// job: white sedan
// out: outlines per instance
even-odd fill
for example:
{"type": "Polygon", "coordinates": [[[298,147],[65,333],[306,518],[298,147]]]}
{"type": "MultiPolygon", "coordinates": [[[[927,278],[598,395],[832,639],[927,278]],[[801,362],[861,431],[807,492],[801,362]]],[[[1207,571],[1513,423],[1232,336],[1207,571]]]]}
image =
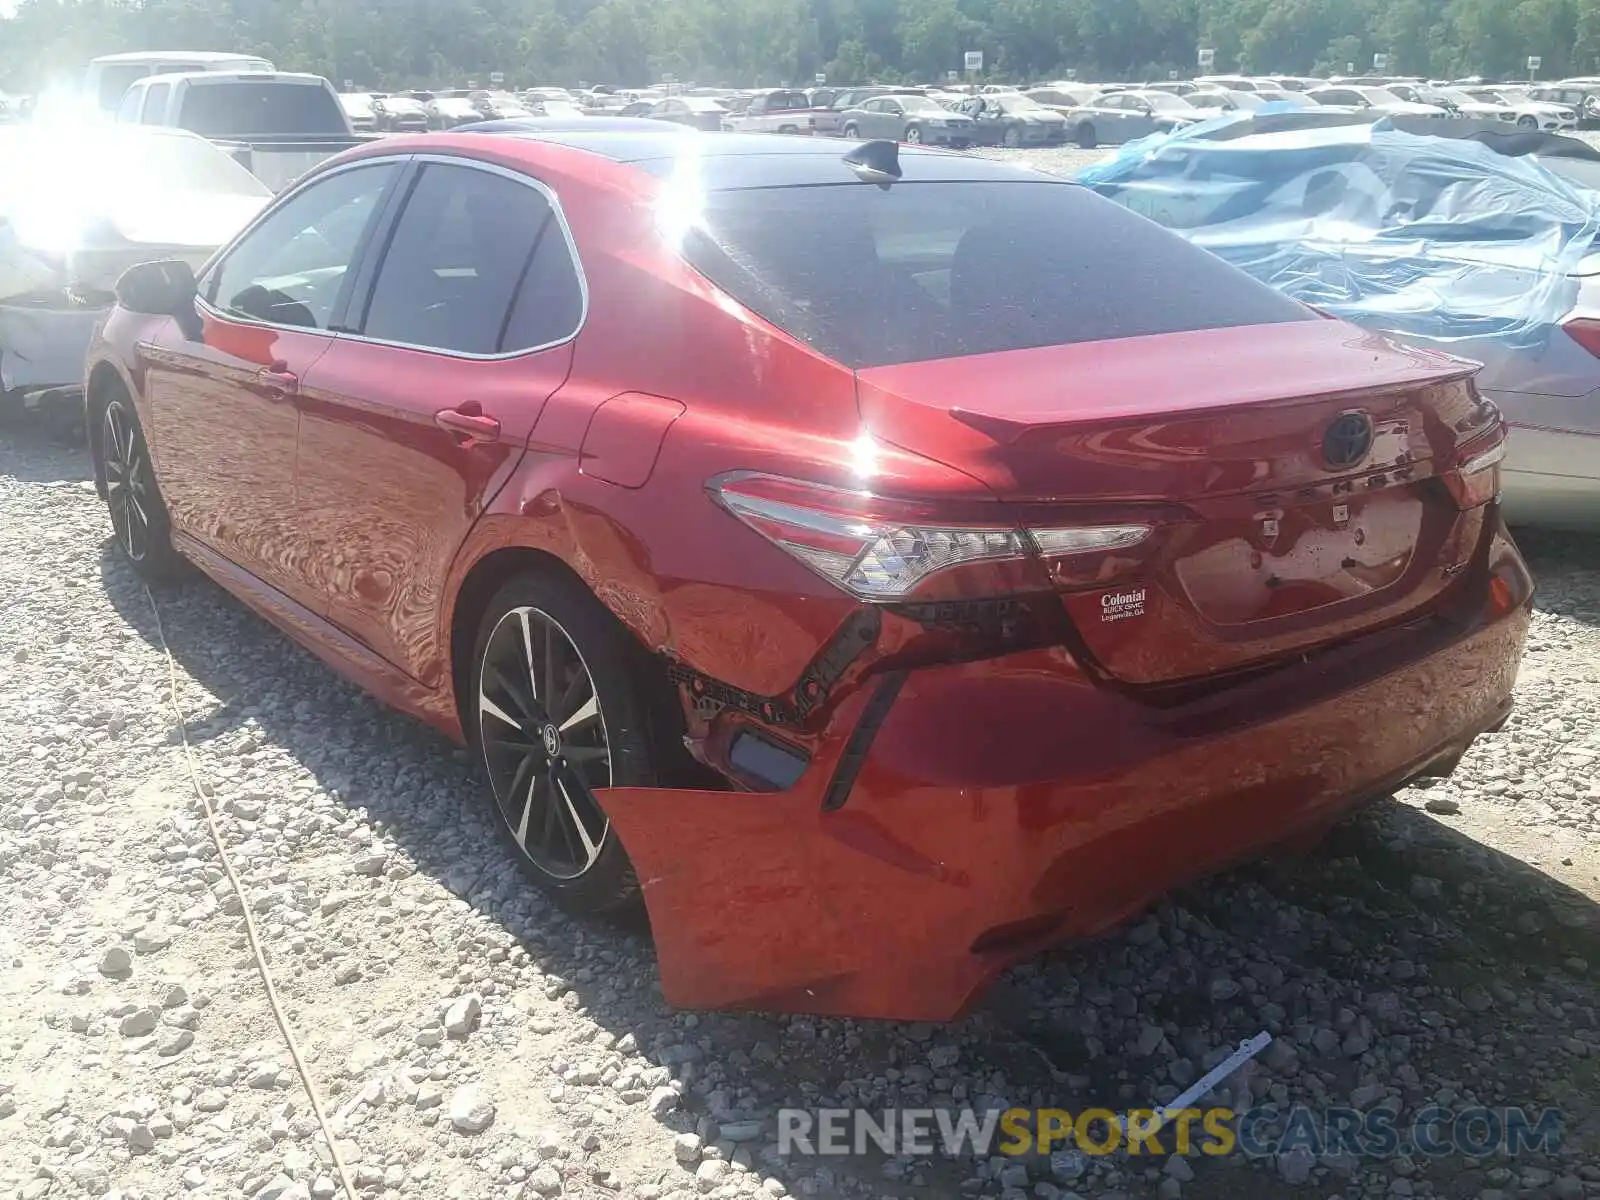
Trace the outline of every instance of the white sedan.
{"type": "Polygon", "coordinates": [[[1447,109],[1434,105],[1409,102],[1381,86],[1340,84],[1308,90],[1305,95],[1315,102],[1322,105],[1370,110],[1383,115],[1434,118],[1448,117],[1447,109]]]}
{"type": "Polygon", "coordinates": [[[1533,99],[1524,89],[1506,87],[1474,87],[1458,89],[1477,100],[1500,105],[1514,112],[1518,128],[1530,131],[1556,131],[1577,129],[1579,113],[1571,107],[1557,103],[1533,99]]]}

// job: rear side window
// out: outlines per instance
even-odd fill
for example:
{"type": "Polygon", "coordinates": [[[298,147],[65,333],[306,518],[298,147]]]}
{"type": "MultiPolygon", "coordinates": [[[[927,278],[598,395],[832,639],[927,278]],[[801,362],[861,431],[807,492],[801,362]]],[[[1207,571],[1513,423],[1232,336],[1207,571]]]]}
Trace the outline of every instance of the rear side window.
{"type": "Polygon", "coordinates": [[[1038,181],[900,183],[887,190],[864,184],[725,190],[707,195],[703,222],[683,243],[691,265],[741,303],[815,349],[853,368],[1193,330],[1315,319],[1313,312],[1175,235],[1078,185],[1038,181]]]}
{"type": "Polygon", "coordinates": [[[127,123],[134,123],[138,121],[142,103],[147,93],[147,89],[130,87],[124,94],[115,114],[115,118],[118,122],[127,123]]]}
{"type": "Polygon", "coordinates": [[[431,164],[425,166],[405,205],[380,267],[362,332],[372,338],[415,347],[472,355],[490,355],[536,349],[574,334],[581,316],[582,294],[563,229],[544,195],[530,184],[474,167],[431,164]]]}
{"type": "Polygon", "coordinates": [[[184,94],[178,121],[179,126],[206,137],[254,137],[278,134],[313,134],[344,135],[348,123],[334,95],[319,85],[264,81],[214,82],[192,81],[184,94]]]}
{"type": "Polygon", "coordinates": [[[146,90],[141,119],[142,123],[149,125],[161,125],[164,121],[167,105],[172,85],[168,83],[153,84],[146,90]]]}
{"type": "Polygon", "coordinates": [[[501,352],[508,352],[550,345],[572,336],[582,322],[584,301],[583,289],[562,227],[552,212],[539,234],[527,271],[509,315],[500,342],[501,352]]]}

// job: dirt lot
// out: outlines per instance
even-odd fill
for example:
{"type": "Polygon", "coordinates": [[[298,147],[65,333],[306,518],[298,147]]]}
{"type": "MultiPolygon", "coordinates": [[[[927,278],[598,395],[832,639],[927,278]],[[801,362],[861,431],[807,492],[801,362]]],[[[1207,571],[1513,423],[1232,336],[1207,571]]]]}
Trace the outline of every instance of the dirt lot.
{"type": "Polygon", "coordinates": [[[1259,865],[1186,891],[1116,936],[1054,953],[1013,973],[980,1013],[951,1028],[671,1012],[660,1000],[649,942],[637,933],[565,920],[521,885],[476,803],[464,757],[415,724],[379,708],[199,578],[156,595],[200,784],[211,792],[246,899],[234,894],[209,836],[168,702],[168,669],[147,595],[107,546],[108,523],[70,430],[33,418],[0,422],[0,1196],[331,1198],[339,1190],[328,1150],[248,949],[241,904],[254,913],[284,1005],[360,1193],[425,1197],[628,1196],[1137,1197],[1600,1197],[1600,570],[1600,544],[1550,536],[1524,540],[1541,582],[1537,620],[1511,724],[1480,743],[1451,782],[1406,794],[1351,823],[1307,859],[1259,865]],[[1170,1099],[1241,1040],[1265,1028],[1276,1039],[1231,1096],[1319,1106],[1556,1105],[1566,1114],[1560,1151],[1505,1159],[1285,1155],[1261,1160],[1111,1158],[818,1160],[777,1154],[771,1117],[780,1106],[1141,1105],[1170,1099]]]}

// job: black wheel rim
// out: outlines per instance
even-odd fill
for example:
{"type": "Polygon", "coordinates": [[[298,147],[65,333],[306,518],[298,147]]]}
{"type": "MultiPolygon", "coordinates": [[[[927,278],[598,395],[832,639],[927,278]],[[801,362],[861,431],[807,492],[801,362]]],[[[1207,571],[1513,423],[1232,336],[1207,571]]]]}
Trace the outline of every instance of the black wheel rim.
{"type": "Polygon", "coordinates": [[[609,823],[593,792],[612,785],[612,765],[606,726],[592,674],[573,641],[557,621],[535,607],[518,607],[503,615],[490,634],[481,663],[478,704],[480,742],[499,813],[522,854],[543,873],[557,880],[575,880],[593,868],[610,833],[609,823]]]}
{"type": "Polygon", "coordinates": [[[150,513],[154,500],[154,488],[147,455],[141,439],[137,437],[130,415],[121,402],[113,401],[105,410],[102,434],[102,456],[106,478],[107,500],[115,536],[122,551],[134,562],[142,562],[149,550],[150,513]]]}

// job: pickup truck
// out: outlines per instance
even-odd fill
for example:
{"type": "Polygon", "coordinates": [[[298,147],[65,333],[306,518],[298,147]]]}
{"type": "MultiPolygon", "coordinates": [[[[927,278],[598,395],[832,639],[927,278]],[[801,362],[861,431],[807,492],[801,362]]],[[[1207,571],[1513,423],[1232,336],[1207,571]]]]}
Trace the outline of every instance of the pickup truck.
{"type": "Polygon", "coordinates": [[[378,135],[356,134],[331,82],[317,75],[283,72],[228,72],[208,71],[147,76],[134,82],[123,96],[116,111],[117,122],[184,129],[206,138],[227,152],[275,191],[283,190],[320,161],[378,135]]]}
{"type": "Polygon", "coordinates": [[[810,135],[819,131],[819,124],[835,116],[829,109],[813,107],[805,91],[794,89],[773,89],[756,94],[744,110],[736,114],[731,114],[724,120],[724,129],[736,132],[762,132],[810,135]]]}
{"type": "Polygon", "coordinates": [[[91,60],[84,78],[84,93],[98,109],[106,113],[114,113],[122,97],[133,82],[145,76],[189,72],[234,71],[270,72],[276,69],[273,63],[260,57],[236,53],[181,50],[121,53],[102,56],[91,60]]]}

